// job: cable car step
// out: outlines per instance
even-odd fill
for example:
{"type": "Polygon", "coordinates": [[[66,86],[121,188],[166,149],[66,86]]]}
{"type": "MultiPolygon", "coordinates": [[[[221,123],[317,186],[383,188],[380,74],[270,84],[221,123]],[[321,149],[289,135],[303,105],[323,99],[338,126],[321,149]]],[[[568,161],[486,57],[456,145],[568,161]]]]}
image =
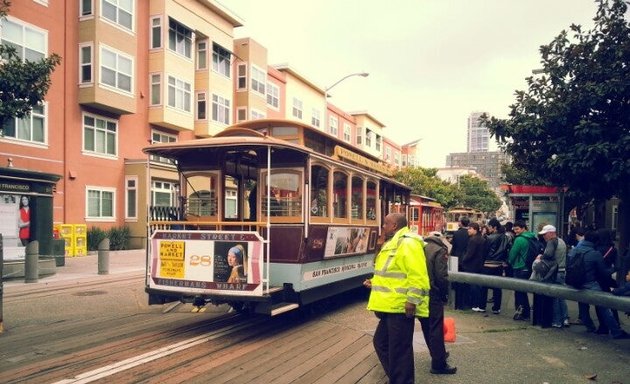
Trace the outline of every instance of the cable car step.
{"type": "Polygon", "coordinates": [[[271,316],[275,316],[295,309],[299,308],[299,304],[295,303],[290,303],[282,302],[280,303],[274,304],[271,309],[271,316]]]}

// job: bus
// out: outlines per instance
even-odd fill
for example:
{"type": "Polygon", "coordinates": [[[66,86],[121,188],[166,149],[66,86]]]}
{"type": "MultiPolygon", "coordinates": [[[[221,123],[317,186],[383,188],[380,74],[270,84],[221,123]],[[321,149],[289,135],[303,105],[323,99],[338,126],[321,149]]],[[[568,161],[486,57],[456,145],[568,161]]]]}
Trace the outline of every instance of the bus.
{"type": "Polygon", "coordinates": [[[435,231],[443,232],[444,228],[444,209],[440,203],[436,199],[416,194],[411,194],[410,201],[409,216],[408,220],[410,229],[416,232],[422,236],[428,236],[430,232],[435,231]]]}
{"type": "Polygon", "coordinates": [[[199,308],[209,304],[228,304],[238,311],[274,315],[303,307],[321,299],[359,287],[373,271],[373,262],[381,235],[383,220],[395,203],[408,210],[411,189],[391,178],[392,169],[376,157],[309,125],[290,120],[263,119],[238,123],[209,138],[150,145],[142,150],[149,156],[149,174],[152,181],[159,180],[174,186],[177,196],[172,199],[153,200],[147,224],[149,234],[145,289],[151,304],[163,304],[174,301],[192,304],[199,308]]]}
{"type": "Polygon", "coordinates": [[[476,222],[482,224],[486,216],[480,211],[476,209],[465,207],[455,207],[448,210],[446,214],[446,229],[447,233],[451,233],[457,231],[460,218],[463,216],[469,217],[470,222],[476,222]]]}

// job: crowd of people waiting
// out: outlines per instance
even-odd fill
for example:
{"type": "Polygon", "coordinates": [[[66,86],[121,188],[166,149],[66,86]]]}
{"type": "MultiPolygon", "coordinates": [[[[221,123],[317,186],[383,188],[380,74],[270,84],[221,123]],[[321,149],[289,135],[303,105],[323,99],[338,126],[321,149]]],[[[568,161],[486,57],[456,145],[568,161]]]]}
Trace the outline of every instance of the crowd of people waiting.
{"type": "MultiPolygon", "coordinates": [[[[486,225],[472,222],[466,217],[461,217],[458,230],[453,234],[451,256],[457,257],[458,271],[538,281],[555,284],[565,284],[566,261],[572,259],[579,252],[583,254],[585,274],[584,282],[579,289],[608,292],[617,295],[630,295],[630,251],[623,257],[617,252],[612,230],[573,227],[565,239],[559,237],[554,225],[545,225],[534,233],[528,230],[526,222],[519,220],[502,225],[496,218],[490,219],[486,225]],[[540,250],[533,260],[528,259],[532,243],[540,245],[540,250]]],[[[590,315],[588,303],[578,303],[578,320],[570,322],[566,300],[535,294],[531,307],[527,293],[514,291],[515,312],[512,318],[516,321],[529,321],[542,327],[564,328],[574,324],[584,325],[588,332],[610,335],[616,339],[628,339],[630,335],[621,328],[617,311],[595,305],[598,322],[597,328],[590,315]]],[[[455,309],[485,313],[487,304],[492,303],[492,314],[501,314],[502,290],[463,283],[452,283],[455,294],[455,309]],[[492,297],[488,298],[488,289],[493,291],[492,297]]]]}

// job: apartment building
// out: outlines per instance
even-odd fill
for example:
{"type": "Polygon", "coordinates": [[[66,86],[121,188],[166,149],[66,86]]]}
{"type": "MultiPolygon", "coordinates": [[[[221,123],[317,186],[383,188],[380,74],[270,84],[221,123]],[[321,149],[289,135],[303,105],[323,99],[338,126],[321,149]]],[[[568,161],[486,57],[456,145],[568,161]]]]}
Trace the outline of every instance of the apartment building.
{"type": "Polygon", "coordinates": [[[142,148],[153,142],[169,142],[213,136],[229,125],[242,120],[283,117],[301,121],[353,144],[371,154],[383,158],[386,151],[392,151],[391,159],[400,159],[400,146],[383,139],[384,125],[367,112],[348,113],[327,102],[324,90],[287,65],[269,65],[266,48],[251,38],[234,39],[234,30],[244,24],[242,19],[214,0],[21,0],[13,2],[7,19],[1,21],[0,38],[2,43],[14,45],[26,58],[38,58],[57,53],[63,60],[52,76],[52,84],[44,104],[35,108],[29,118],[13,121],[0,140],[0,164],[10,164],[15,168],[42,171],[60,176],[53,199],[53,219],[55,223],[85,224],[104,228],[128,225],[134,237],[133,246],[143,246],[146,239],[147,206],[173,205],[179,181],[174,179],[173,166],[165,159],[155,157],[149,160],[162,166],[149,176],[142,148]]]}

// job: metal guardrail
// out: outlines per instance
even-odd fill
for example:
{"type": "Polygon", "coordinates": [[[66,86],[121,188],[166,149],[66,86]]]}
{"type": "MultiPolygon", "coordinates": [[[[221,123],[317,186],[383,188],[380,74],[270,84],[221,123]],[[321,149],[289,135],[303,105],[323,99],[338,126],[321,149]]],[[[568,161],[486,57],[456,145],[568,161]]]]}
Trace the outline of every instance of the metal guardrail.
{"type": "Polygon", "coordinates": [[[499,288],[517,291],[534,293],[574,301],[586,303],[627,312],[630,312],[630,296],[615,296],[610,293],[605,292],[580,289],[579,290],[565,285],[553,284],[507,277],[493,276],[480,274],[461,272],[449,272],[449,281],[479,285],[488,287],[499,288]]]}

